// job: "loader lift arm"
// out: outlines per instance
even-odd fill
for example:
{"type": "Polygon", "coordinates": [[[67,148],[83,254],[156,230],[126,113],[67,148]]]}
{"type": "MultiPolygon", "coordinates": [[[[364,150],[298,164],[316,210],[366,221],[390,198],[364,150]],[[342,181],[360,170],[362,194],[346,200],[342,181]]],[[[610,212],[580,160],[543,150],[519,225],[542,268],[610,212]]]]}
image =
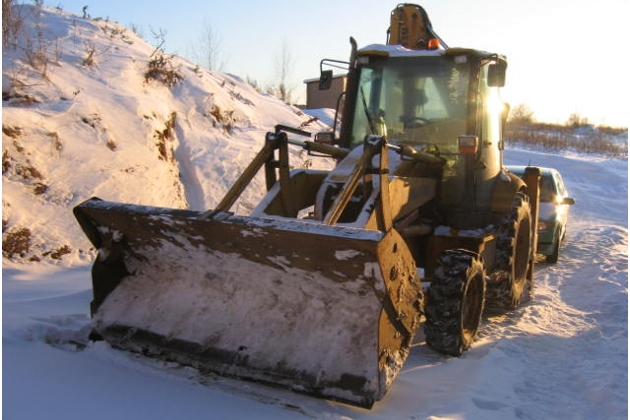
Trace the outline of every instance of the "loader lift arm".
{"type": "MultiPolygon", "coordinates": [[[[381,137],[367,138],[364,153],[341,197],[332,207],[327,222],[295,218],[296,209],[316,195],[311,191],[296,199],[296,191],[302,187],[288,168],[288,135],[282,126],[268,136],[261,150],[214,211],[196,212],[107,202],[94,198],[76,206],[74,213],[99,254],[93,268],[92,338],[102,338],[116,347],[152,355],[227,375],[285,386],[303,392],[367,407],[383,397],[405,361],[422,313],[422,289],[414,261],[401,235],[393,228],[388,199],[387,141],[381,137]],[[336,214],[342,214],[359,180],[379,176],[380,188],[375,204],[376,231],[338,224],[336,214]],[[258,171],[264,167],[277,214],[236,216],[228,211],[258,171]]],[[[315,144],[319,153],[331,146],[315,144]]],[[[315,181],[324,179],[316,173],[315,181]]]]}
{"type": "Polygon", "coordinates": [[[311,133],[282,125],[275,125],[275,131],[266,134],[265,142],[262,148],[235,182],[220,202],[216,208],[206,213],[205,217],[212,218],[221,213],[228,212],[256,175],[264,166],[267,191],[271,190],[279,178],[283,205],[285,214],[294,214],[299,210],[294,203],[294,196],[290,182],[290,170],[288,144],[299,145],[310,153],[315,152],[337,158],[342,158],[347,155],[349,150],[310,141],[297,141],[289,139],[287,133],[310,137],[311,133]]]}

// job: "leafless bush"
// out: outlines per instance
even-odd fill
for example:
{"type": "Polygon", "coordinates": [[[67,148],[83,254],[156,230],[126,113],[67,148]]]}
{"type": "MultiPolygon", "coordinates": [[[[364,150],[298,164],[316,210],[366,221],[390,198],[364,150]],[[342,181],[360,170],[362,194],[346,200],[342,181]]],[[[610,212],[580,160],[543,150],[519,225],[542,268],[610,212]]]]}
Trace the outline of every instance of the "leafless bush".
{"type": "Polygon", "coordinates": [[[108,22],[107,24],[101,26],[101,30],[105,33],[108,34],[110,39],[114,39],[118,37],[124,42],[129,44],[133,44],[133,41],[131,41],[126,33],[126,29],[118,27],[114,25],[110,26],[108,22]]]}
{"type": "Polygon", "coordinates": [[[506,142],[510,144],[519,144],[541,148],[548,151],[554,152],[573,151],[581,153],[601,154],[609,156],[627,157],[628,151],[627,136],[625,141],[618,141],[624,129],[615,129],[607,127],[600,127],[596,128],[588,125],[582,126],[548,124],[542,123],[520,124],[508,123],[505,134],[506,142]]]}
{"type": "Polygon", "coordinates": [[[95,62],[94,60],[94,56],[96,52],[96,48],[94,44],[85,42],[86,57],[82,60],[82,65],[89,67],[93,66],[95,62]]]}
{"type": "Polygon", "coordinates": [[[81,117],[81,121],[86,124],[93,128],[97,128],[102,120],[101,116],[98,113],[94,113],[87,116],[85,116],[81,117]]]}
{"type": "Polygon", "coordinates": [[[40,74],[43,79],[48,79],[48,66],[50,61],[48,55],[46,47],[41,43],[37,43],[31,39],[27,39],[24,53],[27,63],[40,74]]]}
{"type": "Polygon", "coordinates": [[[17,228],[7,232],[3,235],[2,248],[2,253],[5,258],[12,258],[17,255],[17,256],[24,257],[30,250],[31,231],[27,228],[17,228]]]}
{"type": "Polygon", "coordinates": [[[130,23],[128,26],[131,31],[135,34],[142,38],[144,38],[144,32],[141,26],[137,24],[133,23],[130,23]]]}
{"type": "Polygon", "coordinates": [[[38,99],[24,92],[30,88],[30,85],[24,82],[27,77],[23,75],[23,68],[14,68],[8,70],[5,74],[8,78],[9,83],[3,87],[2,97],[2,101],[8,101],[8,105],[13,106],[28,106],[39,102],[38,99]]]}
{"type": "Polygon", "coordinates": [[[42,175],[37,169],[27,162],[27,165],[20,164],[16,165],[16,174],[25,180],[44,179],[42,175]]]}
{"type": "Polygon", "coordinates": [[[8,154],[8,150],[4,150],[2,156],[2,174],[4,175],[11,167],[11,158],[8,154]]]}
{"type": "Polygon", "coordinates": [[[171,88],[184,79],[182,75],[181,76],[180,68],[173,65],[173,60],[174,56],[165,54],[163,48],[162,48],[165,42],[166,31],[162,29],[158,31],[152,30],[152,34],[157,43],[156,48],[149,57],[148,68],[144,75],[146,84],[152,79],[162,83],[171,88]]]}
{"type": "Polygon", "coordinates": [[[10,101],[10,106],[28,106],[40,102],[38,99],[28,94],[23,94],[15,92],[3,92],[3,100],[10,101]]]}
{"type": "Polygon", "coordinates": [[[45,184],[40,182],[37,182],[33,184],[33,191],[35,195],[41,195],[47,192],[49,187],[45,184]]]}
{"type": "Polygon", "coordinates": [[[2,129],[2,133],[7,136],[11,138],[15,139],[21,136],[24,130],[20,127],[5,125],[3,123],[2,129]]]}
{"type": "Polygon", "coordinates": [[[171,89],[173,87],[178,83],[183,80],[183,76],[181,75],[180,70],[173,65],[173,56],[168,56],[160,52],[149,60],[147,70],[144,74],[145,82],[147,83],[151,80],[155,80],[162,83],[171,89]]]}
{"type": "Polygon", "coordinates": [[[58,39],[52,40],[46,38],[44,25],[41,21],[41,9],[43,6],[43,0],[35,0],[36,7],[34,17],[35,36],[26,38],[23,46],[26,62],[35,70],[40,73],[43,80],[48,80],[49,64],[58,63],[61,55],[60,45],[58,39]]]}
{"type": "Polygon", "coordinates": [[[249,76],[247,76],[246,81],[252,88],[254,88],[257,92],[262,93],[264,92],[264,89],[262,88],[257,80],[249,76]]]}
{"type": "Polygon", "coordinates": [[[67,245],[63,245],[51,253],[50,252],[50,257],[55,260],[60,260],[63,256],[71,253],[71,248],[67,245]]]}
{"type": "Polygon", "coordinates": [[[62,150],[63,146],[58,133],[56,132],[49,132],[45,135],[51,139],[51,146],[53,154],[62,150]]]}
{"type": "Polygon", "coordinates": [[[570,115],[568,120],[567,123],[568,126],[573,128],[577,128],[589,125],[589,121],[588,118],[574,112],[570,115]]]}
{"type": "Polygon", "coordinates": [[[528,105],[524,104],[520,104],[510,110],[508,118],[510,123],[519,125],[526,124],[532,124],[535,122],[534,113],[532,109],[528,105]]]}
{"type": "Polygon", "coordinates": [[[87,67],[93,67],[96,63],[96,57],[108,53],[113,46],[113,42],[116,37],[118,37],[124,42],[128,44],[134,44],[127,36],[124,30],[114,26],[109,27],[109,23],[101,27],[104,33],[109,35],[110,43],[98,49],[94,43],[89,41],[85,41],[84,44],[86,56],[81,63],[87,67]]]}
{"type": "Polygon", "coordinates": [[[245,105],[254,106],[254,103],[250,100],[245,97],[239,92],[237,92],[233,90],[228,90],[228,92],[231,98],[239,101],[245,104],[245,105]]]}
{"type": "Polygon", "coordinates": [[[213,105],[208,113],[212,118],[213,127],[221,126],[225,133],[230,134],[232,133],[235,126],[235,121],[233,117],[234,110],[229,110],[223,111],[218,105],[213,105]]]}

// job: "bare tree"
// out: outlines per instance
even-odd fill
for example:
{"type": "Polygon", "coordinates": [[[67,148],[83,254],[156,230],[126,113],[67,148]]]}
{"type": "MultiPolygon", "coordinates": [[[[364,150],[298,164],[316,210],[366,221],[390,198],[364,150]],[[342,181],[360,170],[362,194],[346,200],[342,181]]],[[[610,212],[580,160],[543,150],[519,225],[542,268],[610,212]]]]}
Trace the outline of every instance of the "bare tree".
{"type": "Polygon", "coordinates": [[[579,114],[578,112],[572,112],[567,121],[566,125],[570,127],[576,128],[588,125],[590,124],[588,118],[579,114]]]}
{"type": "Polygon", "coordinates": [[[163,53],[164,51],[163,47],[166,41],[165,39],[167,34],[166,30],[160,27],[157,31],[151,28],[151,32],[153,37],[154,38],[156,43],[157,43],[155,49],[149,57],[153,57],[157,52],[163,53]]]}
{"type": "Polygon", "coordinates": [[[134,23],[129,23],[127,26],[131,31],[137,35],[142,38],[144,38],[144,31],[141,25],[134,23]]]}
{"type": "Polygon", "coordinates": [[[212,71],[221,71],[225,64],[222,60],[222,43],[220,38],[207,18],[204,22],[202,30],[193,46],[192,58],[198,65],[212,71]]]}
{"type": "Polygon", "coordinates": [[[284,102],[286,103],[290,103],[293,91],[293,88],[288,85],[291,71],[294,64],[294,60],[290,45],[285,37],[282,42],[280,53],[276,57],[275,64],[277,76],[277,85],[275,86],[276,96],[284,102]]]}
{"type": "Polygon", "coordinates": [[[15,8],[16,2],[15,0],[2,0],[2,43],[3,47],[14,47],[17,42],[18,35],[23,23],[23,18],[15,8]]]}
{"type": "Polygon", "coordinates": [[[246,79],[247,83],[251,86],[258,92],[263,92],[263,90],[262,88],[256,79],[252,78],[254,77],[247,76],[246,79]]]}
{"type": "Polygon", "coordinates": [[[531,124],[535,122],[534,113],[532,109],[528,105],[524,104],[520,104],[510,110],[508,121],[513,124],[531,124]]]}

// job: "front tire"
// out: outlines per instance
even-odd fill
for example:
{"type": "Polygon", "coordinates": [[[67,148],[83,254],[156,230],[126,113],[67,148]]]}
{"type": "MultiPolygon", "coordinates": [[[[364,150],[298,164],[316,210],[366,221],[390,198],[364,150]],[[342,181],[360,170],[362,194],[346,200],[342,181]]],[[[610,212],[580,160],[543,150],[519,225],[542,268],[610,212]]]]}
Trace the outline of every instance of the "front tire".
{"type": "Polygon", "coordinates": [[[427,294],[427,302],[425,306],[425,317],[424,330],[427,344],[438,352],[454,356],[459,356],[469,348],[474,340],[481,322],[483,310],[486,284],[483,264],[477,254],[464,250],[450,250],[444,252],[438,259],[433,280],[427,294]]]}

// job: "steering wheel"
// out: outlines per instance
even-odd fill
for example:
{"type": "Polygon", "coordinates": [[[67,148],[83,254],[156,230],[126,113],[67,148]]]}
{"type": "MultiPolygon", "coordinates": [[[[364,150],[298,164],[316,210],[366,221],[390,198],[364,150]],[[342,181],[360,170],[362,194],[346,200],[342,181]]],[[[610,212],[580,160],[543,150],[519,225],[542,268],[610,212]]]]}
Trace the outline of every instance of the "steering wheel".
{"type": "Polygon", "coordinates": [[[415,143],[415,147],[409,144],[403,145],[400,150],[401,155],[408,157],[419,162],[438,163],[443,163],[444,159],[440,156],[440,152],[438,146],[432,143],[426,142],[415,143]],[[424,143],[424,147],[420,148],[416,148],[418,146],[424,143]]]}
{"type": "Polygon", "coordinates": [[[430,123],[430,120],[422,117],[406,117],[402,118],[404,124],[408,127],[420,127],[430,123]]]}
{"type": "Polygon", "coordinates": [[[440,151],[437,145],[436,144],[427,142],[425,146],[421,151],[425,153],[431,153],[429,154],[439,155],[440,153],[440,151]]]}

